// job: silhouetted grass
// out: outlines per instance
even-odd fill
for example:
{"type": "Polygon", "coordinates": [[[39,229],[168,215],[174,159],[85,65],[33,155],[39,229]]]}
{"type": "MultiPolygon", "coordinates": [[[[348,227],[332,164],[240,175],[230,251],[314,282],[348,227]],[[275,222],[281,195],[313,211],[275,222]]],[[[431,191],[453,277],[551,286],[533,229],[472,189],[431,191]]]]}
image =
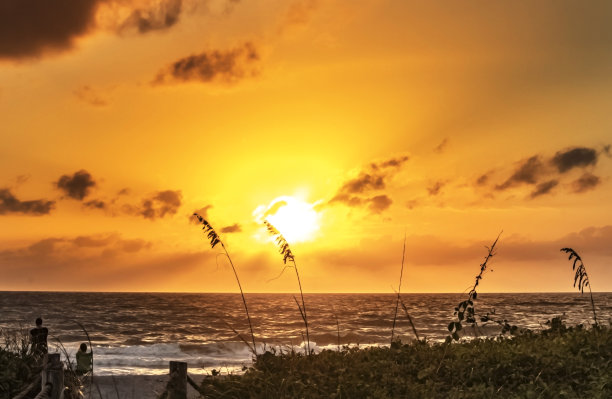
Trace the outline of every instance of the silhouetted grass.
{"type": "Polygon", "coordinates": [[[270,234],[276,238],[276,242],[280,249],[280,253],[283,257],[283,262],[287,268],[292,266],[286,264],[288,261],[292,263],[295,270],[300,292],[302,305],[300,305],[294,296],[295,300],[305,325],[307,348],[307,352],[310,356],[310,346],[309,329],[306,308],[300,279],[298,270],[294,255],[293,254],[288,243],[282,234],[270,223],[265,219],[264,222],[270,234]]]}
{"type": "Polygon", "coordinates": [[[585,285],[587,287],[588,287],[590,295],[590,301],[591,301],[594,323],[596,325],[598,324],[592,293],[591,287],[587,272],[581,257],[580,257],[576,251],[571,248],[562,248],[561,251],[569,254],[569,260],[573,260],[571,259],[574,258],[573,267],[574,272],[575,270],[574,283],[574,288],[578,282],[578,288],[583,295],[585,285]]]}
{"type": "Polygon", "coordinates": [[[247,318],[252,340],[252,348],[248,345],[255,356],[257,355],[256,346],[252,324],[243,290],[235,267],[224,244],[214,229],[209,223],[209,222],[195,212],[194,215],[203,226],[204,233],[207,234],[207,238],[210,240],[211,248],[213,248],[218,244],[220,244],[224,251],[225,255],[229,261],[232,269],[234,273],[239,288],[247,318]]]}
{"type": "MultiPolygon", "coordinates": [[[[406,243],[406,234],[405,232],[403,246],[401,266],[400,273],[398,288],[394,315],[392,328],[391,335],[391,344],[393,343],[394,337],[394,333],[396,324],[397,314],[399,306],[401,289],[403,275],[405,255],[406,243]]],[[[407,316],[408,314],[407,310],[406,312],[407,316]]],[[[410,320],[411,324],[412,322],[411,318],[410,320]]]]}

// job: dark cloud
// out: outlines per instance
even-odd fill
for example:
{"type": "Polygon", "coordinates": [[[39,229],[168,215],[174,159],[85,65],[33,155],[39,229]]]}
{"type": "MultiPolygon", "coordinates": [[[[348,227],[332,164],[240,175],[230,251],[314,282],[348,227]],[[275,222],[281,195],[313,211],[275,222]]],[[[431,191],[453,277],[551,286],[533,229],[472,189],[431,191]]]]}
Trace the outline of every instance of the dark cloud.
{"type": "Polygon", "coordinates": [[[438,181],[436,182],[435,182],[427,188],[427,190],[430,196],[434,196],[438,195],[443,187],[445,186],[446,182],[442,181],[438,181]]]}
{"type": "Polygon", "coordinates": [[[89,86],[85,85],[75,90],[73,93],[79,100],[84,102],[90,105],[98,107],[105,107],[109,103],[103,98],[93,89],[89,86]]]}
{"type": "Polygon", "coordinates": [[[73,176],[65,175],[61,176],[57,182],[55,183],[56,187],[65,192],[71,198],[79,200],[83,200],[89,193],[90,189],[96,185],[96,184],[91,175],[86,170],[81,170],[71,175],[73,176]]]}
{"type": "Polygon", "coordinates": [[[138,8],[133,10],[129,16],[121,25],[119,29],[121,31],[135,29],[140,33],[146,33],[151,31],[168,29],[177,23],[182,10],[182,0],[164,0],[151,3],[148,8],[138,8]]]}
{"type": "Polygon", "coordinates": [[[550,193],[553,188],[557,186],[559,182],[556,180],[552,180],[538,184],[537,185],[530,195],[531,198],[535,198],[542,195],[550,193]]]}
{"type": "Polygon", "coordinates": [[[445,150],[448,145],[449,140],[448,138],[444,138],[442,142],[437,146],[434,148],[434,152],[437,153],[441,153],[445,150]]]}
{"type": "Polygon", "coordinates": [[[386,195],[382,195],[372,196],[371,194],[386,188],[386,181],[398,172],[406,161],[410,160],[408,156],[401,156],[387,159],[379,162],[374,162],[369,164],[366,169],[359,172],[358,177],[349,180],[343,184],[328,204],[341,203],[351,207],[367,206],[370,211],[374,213],[379,213],[388,208],[392,202],[390,198],[386,195]]]}
{"type": "MultiPolygon", "coordinates": [[[[596,166],[600,154],[606,154],[606,145],[600,151],[587,147],[574,147],[558,151],[551,157],[547,157],[537,154],[518,163],[512,175],[502,183],[494,186],[495,190],[503,190],[522,185],[536,185],[530,194],[530,198],[535,198],[550,193],[557,186],[564,181],[573,169],[582,169],[596,166]]],[[[575,193],[581,193],[597,187],[601,183],[600,178],[586,171],[582,176],[571,183],[571,191],[575,193]]],[[[478,186],[485,186],[491,179],[491,171],[478,178],[474,185],[478,186]]]]}
{"type": "Polygon", "coordinates": [[[220,230],[221,233],[233,233],[242,232],[242,228],[239,224],[235,223],[235,224],[223,227],[220,230]]]}
{"type": "Polygon", "coordinates": [[[49,214],[55,205],[55,202],[41,199],[36,200],[22,201],[17,198],[7,189],[0,189],[0,215],[10,214],[14,213],[32,215],[44,215],[49,214]]]}
{"type": "Polygon", "coordinates": [[[368,209],[373,213],[379,214],[383,211],[389,208],[393,201],[386,195],[378,195],[370,198],[366,201],[368,205],[368,209]]]}
{"type": "Polygon", "coordinates": [[[83,203],[84,206],[89,208],[100,209],[106,209],[107,205],[105,201],[99,200],[93,200],[83,203]]]}
{"type": "Polygon", "coordinates": [[[601,179],[597,176],[587,172],[573,182],[572,181],[572,186],[573,192],[578,193],[582,193],[593,189],[601,183],[601,179]]]}
{"type": "Polygon", "coordinates": [[[578,147],[557,152],[550,162],[557,168],[560,173],[564,173],[576,167],[585,167],[591,165],[595,165],[597,161],[598,155],[596,149],[581,147],[578,147]]]}
{"type": "Polygon", "coordinates": [[[260,57],[258,51],[252,42],[247,42],[241,46],[228,50],[213,50],[186,57],[172,63],[171,65],[160,71],[152,83],[153,85],[176,82],[186,82],[190,81],[209,82],[217,81],[227,83],[234,83],[245,78],[255,76],[257,73],[255,67],[260,57]]]}
{"type": "Polygon", "coordinates": [[[495,186],[497,190],[503,190],[522,184],[535,184],[544,170],[544,166],[538,155],[535,155],[520,163],[514,173],[503,184],[495,186]]]}
{"type": "Polygon", "coordinates": [[[157,218],[162,218],[167,215],[171,216],[177,213],[178,209],[181,205],[182,201],[182,195],[180,190],[175,191],[169,190],[159,192],[150,198],[143,200],[141,208],[138,213],[146,219],[154,220],[157,218]]]}
{"type": "Polygon", "coordinates": [[[0,4],[0,58],[10,58],[15,59],[38,56],[48,51],[58,51],[70,49],[73,45],[76,38],[86,33],[93,26],[96,10],[103,0],[2,0],[0,4]]]}

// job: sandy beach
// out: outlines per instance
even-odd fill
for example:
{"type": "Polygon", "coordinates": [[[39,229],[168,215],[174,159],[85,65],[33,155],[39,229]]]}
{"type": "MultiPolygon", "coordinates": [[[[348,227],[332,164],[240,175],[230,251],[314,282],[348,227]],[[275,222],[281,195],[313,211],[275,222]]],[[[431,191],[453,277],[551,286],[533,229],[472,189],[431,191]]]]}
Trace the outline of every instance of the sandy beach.
{"type": "MultiPolygon", "coordinates": [[[[95,384],[92,389],[91,397],[97,399],[154,399],[164,392],[169,376],[167,375],[123,375],[121,376],[96,376],[94,380],[95,384]],[[95,385],[99,386],[100,394],[98,391],[95,385]]],[[[188,398],[194,398],[199,397],[198,393],[188,384],[187,389],[188,398]]],[[[189,375],[198,385],[204,376],[189,375]]],[[[88,386],[84,393],[87,398],[89,394],[88,386]]]]}

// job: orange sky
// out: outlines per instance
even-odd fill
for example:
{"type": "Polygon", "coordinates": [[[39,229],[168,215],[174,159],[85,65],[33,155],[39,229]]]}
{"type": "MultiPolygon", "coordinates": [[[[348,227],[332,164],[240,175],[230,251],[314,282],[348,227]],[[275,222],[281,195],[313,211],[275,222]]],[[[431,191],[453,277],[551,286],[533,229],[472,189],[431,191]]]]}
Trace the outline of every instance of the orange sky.
{"type": "Polygon", "coordinates": [[[487,249],[502,229],[498,250],[480,290],[491,292],[573,291],[571,262],[558,250],[569,245],[582,254],[594,291],[612,291],[612,162],[611,158],[612,58],[612,3],[606,1],[462,2],[275,0],[156,0],[7,1],[0,5],[0,290],[171,291],[237,291],[233,273],[189,217],[199,209],[226,242],[246,292],[293,292],[298,288],[292,272],[273,280],[283,268],[282,260],[260,221],[267,214],[291,242],[306,292],[393,292],[397,287],[405,232],[407,249],[403,292],[462,292],[472,283],[487,249]],[[289,203],[307,213],[295,214],[289,203]]]}

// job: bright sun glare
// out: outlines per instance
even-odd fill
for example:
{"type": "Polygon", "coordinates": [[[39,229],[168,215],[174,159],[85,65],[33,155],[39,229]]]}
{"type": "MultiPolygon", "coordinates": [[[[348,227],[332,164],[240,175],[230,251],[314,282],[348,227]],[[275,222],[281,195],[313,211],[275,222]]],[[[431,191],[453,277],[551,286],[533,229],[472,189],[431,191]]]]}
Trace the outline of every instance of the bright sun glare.
{"type": "Polygon", "coordinates": [[[319,223],[320,215],[314,208],[316,204],[311,204],[300,199],[289,196],[280,196],[275,199],[267,206],[259,206],[254,212],[255,218],[260,222],[267,220],[278,229],[289,243],[293,243],[307,241],[313,239],[315,234],[319,229],[319,223]]]}

